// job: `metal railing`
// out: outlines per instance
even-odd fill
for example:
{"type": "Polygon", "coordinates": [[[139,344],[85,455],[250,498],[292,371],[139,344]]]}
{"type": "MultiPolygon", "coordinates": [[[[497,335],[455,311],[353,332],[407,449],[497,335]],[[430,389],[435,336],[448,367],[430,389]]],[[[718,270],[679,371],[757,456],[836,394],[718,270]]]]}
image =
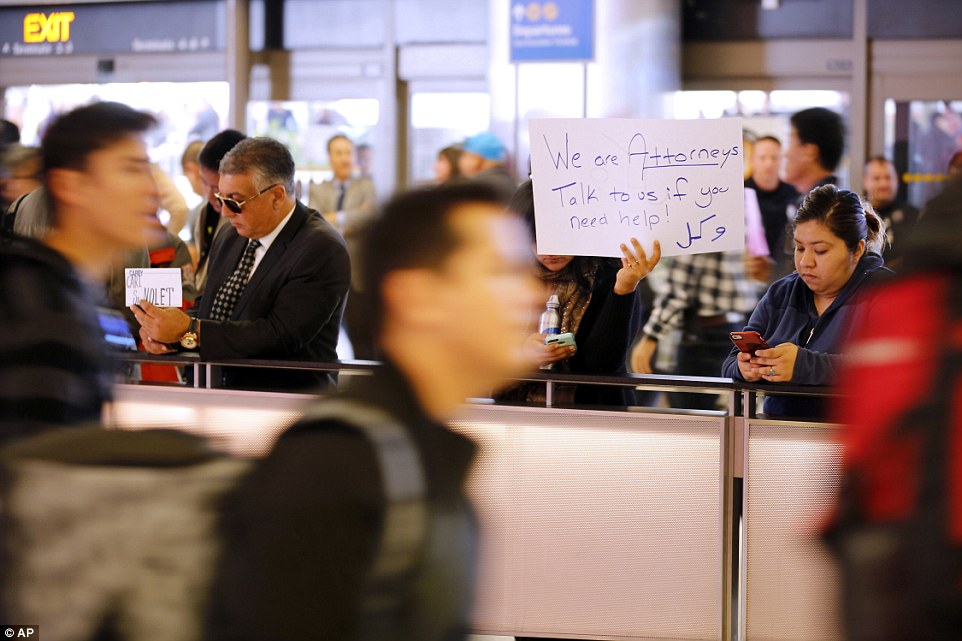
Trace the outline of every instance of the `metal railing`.
{"type": "MultiPolygon", "coordinates": [[[[555,407],[553,391],[555,385],[566,384],[612,386],[666,392],[715,393],[726,395],[725,407],[720,410],[731,416],[757,417],[758,395],[779,395],[821,397],[830,397],[836,394],[833,387],[762,383],[749,383],[731,378],[649,374],[606,375],[561,373],[534,371],[511,380],[527,382],[542,382],[546,384],[546,396],[545,407],[555,407]]],[[[314,371],[368,375],[380,366],[380,362],[367,360],[341,360],[330,362],[312,362],[297,360],[227,359],[204,360],[195,354],[155,355],[139,352],[118,354],[117,358],[125,362],[175,365],[193,369],[191,385],[196,388],[219,389],[214,372],[216,367],[234,367],[314,371]]],[[[670,409],[685,410],[689,408],[678,407],[670,409]]]]}

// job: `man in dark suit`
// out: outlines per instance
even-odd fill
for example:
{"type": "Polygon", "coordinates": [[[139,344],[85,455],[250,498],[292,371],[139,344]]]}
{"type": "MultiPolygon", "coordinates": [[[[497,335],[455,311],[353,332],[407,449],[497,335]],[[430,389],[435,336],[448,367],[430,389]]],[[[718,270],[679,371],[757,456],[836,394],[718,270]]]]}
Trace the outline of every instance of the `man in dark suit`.
{"type": "MultiPolygon", "coordinates": [[[[222,214],[232,225],[217,235],[212,246],[207,287],[193,318],[174,308],[159,308],[145,301],[132,308],[141,326],[140,334],[148,351],[157,354],[169,353],[177,349],[198,350],[203,359],[259,359],[335,361],[338,333],[350,281],[350,265],[343,239],[318,213],[298,203],[294,195],[294,162],[286,146],[269,138],[248,138],[239,143],[221,160],[218,199],[222,204],[222,214]]],[[[264,370],[245,368],[224,368],[222,385],[252,389],[302,389],[334,382],[328,374],[309,370],[264,370]]]]}

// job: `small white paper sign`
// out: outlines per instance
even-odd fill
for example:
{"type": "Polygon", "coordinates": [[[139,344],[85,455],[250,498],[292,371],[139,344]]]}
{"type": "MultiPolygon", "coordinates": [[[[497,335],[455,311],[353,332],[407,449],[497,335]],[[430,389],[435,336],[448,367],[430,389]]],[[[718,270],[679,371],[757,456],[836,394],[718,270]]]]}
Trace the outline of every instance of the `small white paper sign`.
{"type": "Polygon", "coordinates": [[[181,307],[183,303],[182,273],[180,268],[125,268],[126,292],[126,306],[136,305],[142,300],[146,300],[159,307],[181,307]]]}
{"type": "Polygon", "coordinates": [[[744,247],[744,210],[742,124],[738,118],[711,120],[561,119],[537,119],[529,122],[538,254],[621,257],[620,244],[636,236],[648,252],[658,238],[665,256],[740,249],[744,247]]]}

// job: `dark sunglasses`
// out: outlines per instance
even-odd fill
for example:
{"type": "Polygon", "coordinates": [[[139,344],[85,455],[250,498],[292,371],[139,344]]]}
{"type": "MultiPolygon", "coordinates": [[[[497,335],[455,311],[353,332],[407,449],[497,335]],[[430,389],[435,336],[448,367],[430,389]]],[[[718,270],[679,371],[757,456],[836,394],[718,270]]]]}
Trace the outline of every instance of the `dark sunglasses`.
{"type": "Polygon", "coordinates": [[[263,189],[256,194],[240,202],[234,199],[223,196],[219,193],[215,193],[214,197],[220,202],[222,206],[226,206],[230,211],[236,214],[241,214],[243,206],[275,187],[280,185],[280,183],[275,183],[263,189]]]}

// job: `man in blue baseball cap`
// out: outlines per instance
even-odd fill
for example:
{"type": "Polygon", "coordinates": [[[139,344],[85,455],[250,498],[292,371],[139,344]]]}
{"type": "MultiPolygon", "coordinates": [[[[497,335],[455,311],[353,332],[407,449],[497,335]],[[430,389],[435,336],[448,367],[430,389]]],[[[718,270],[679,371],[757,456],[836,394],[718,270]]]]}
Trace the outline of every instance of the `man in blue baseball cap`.
{"type": "Polygon", "coordinates": [[[504,145],[493,133],[486,131],[467,138],[463,145],[463,152],[459,158],[458,165],[463,176],[470,180],[481,181],[495,188],[503,198],[507,201],[517,188],[517,183],[506,167],[507,151],[504,145]]]}

